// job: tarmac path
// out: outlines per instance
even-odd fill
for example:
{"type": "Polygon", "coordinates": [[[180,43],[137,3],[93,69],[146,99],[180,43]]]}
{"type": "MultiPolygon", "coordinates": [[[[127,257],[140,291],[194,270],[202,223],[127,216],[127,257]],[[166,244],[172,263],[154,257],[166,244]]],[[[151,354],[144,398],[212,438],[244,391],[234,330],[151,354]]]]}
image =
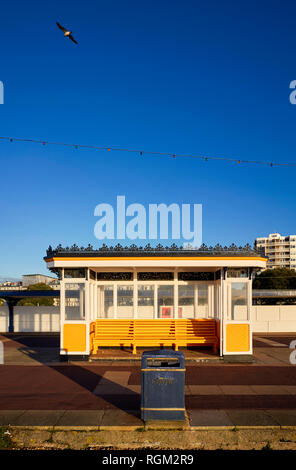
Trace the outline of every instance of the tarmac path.
{"type": "MultiPolygon", "coordinates": [[[[133,410],[140,407],[140,391],[141,373],[139,365],[122,364],[91,364],[79,363],[59,365],[0,365],[0,410],[106,410],[110,409],[133,410]]],[[[231,364],[198,364],[186,366],[186,409],[296,409],[296,367],[291,365],[231,364]]]]}

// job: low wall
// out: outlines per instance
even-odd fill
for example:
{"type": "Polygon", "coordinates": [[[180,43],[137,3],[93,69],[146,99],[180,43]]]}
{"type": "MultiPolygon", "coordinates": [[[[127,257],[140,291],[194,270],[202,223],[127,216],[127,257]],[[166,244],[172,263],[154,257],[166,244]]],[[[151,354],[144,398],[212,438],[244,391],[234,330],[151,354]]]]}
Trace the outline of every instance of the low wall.
{"type": "Polygon", "coordinates": [[[252,306],[251,310],[251,314],[252,326],[253,332],[265,333],[272,332],[296,332],[296,305],[262,305],[258,306],[252,306]]]}
{"type": "MultiPolygon", "coordinates": [[[[49,306],[14,306],[14,332],[59,332],[60,328],[59,317],[59,307],[49,306]]],[[[7,332],[9,323],[9,314],[7,305],[0,306],[0,332],[7,332]]]]}
{"type": "MultiPolygon", "coordinates": [[[[253,332],[265,333],[272,332],[296,332],[296,305],[261,306],[251,306],[251,315],[253,332]]],[[[59,319],[59,307],[49,306],[41,306],[37,307],[31,306],[16,306],[14,309],[14,328],[15,332],[59,332],[60,328],[59,319]]],[[[0,332],[7,332],[9,321],[8,307],[4,305],[0,307],[0,332]]]]}

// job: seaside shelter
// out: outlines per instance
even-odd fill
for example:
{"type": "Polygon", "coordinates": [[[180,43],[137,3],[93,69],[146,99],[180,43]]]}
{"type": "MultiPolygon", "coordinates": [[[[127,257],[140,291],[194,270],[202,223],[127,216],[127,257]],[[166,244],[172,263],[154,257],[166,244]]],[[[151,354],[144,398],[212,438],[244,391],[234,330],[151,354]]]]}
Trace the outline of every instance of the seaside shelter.
{"type": "Polygon", "coordinates": [[[252,279],[256,272],[265,268],[267,260],[249,246],[209,247],[203,245],[198,249],[189,249],[172,245],[168,247],[159,246],[152,248],[149,244],[144,247],[134,245],[109,247],[105,245],[95,250],[90,244],[87,248],[75,246],[63,248],[60,244],[54,249],[49,247],[44,258],[48,269],[60,277],[60,359],[88,358],[104,347],[120,347],[129,348],[135,354],[138,348],[155,347],[159,348],[210,347],[216,355],[231,357],[252,356],[252,327],[250,313],[252,302],[252,279]]]}

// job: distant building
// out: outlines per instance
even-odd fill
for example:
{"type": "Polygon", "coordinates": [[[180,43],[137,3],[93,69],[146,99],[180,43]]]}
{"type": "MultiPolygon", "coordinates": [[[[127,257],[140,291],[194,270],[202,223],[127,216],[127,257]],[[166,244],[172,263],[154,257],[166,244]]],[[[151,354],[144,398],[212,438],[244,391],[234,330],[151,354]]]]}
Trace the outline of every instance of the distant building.
{"type": "Polygon", "coordinates": [[[266,237],[259,237],[255,239],[255,249],[261,254],[268,257],[267,269],[278,268],[287,268],[296,270],[296,235],[282,236],[278,233],[273,233],[266,237]]]}
{"type": "Polygon", "coordinates": [[[6,290],[21,290],[23,289],[21,281],[2,281],[4,282],[0,282],[0,289],[1,291],[6,290]]]}
{"type": "Polygon", "coordinates": [[[58,280],[55,278],[50,276],[39,274],[27,274],[22,276],[22,281],[23,287],[26,287],[30,285],[40,283],[44,283],[49,285],[53,284],[58,280]]]}

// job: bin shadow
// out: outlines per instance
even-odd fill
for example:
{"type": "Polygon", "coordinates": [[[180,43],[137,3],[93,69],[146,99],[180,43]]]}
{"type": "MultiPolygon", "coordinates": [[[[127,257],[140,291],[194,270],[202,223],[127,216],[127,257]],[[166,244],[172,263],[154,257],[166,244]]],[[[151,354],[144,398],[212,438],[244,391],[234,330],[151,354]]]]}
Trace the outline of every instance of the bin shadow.
{"type": "Polygon", "coordinates": [[[66,378],[71,380],[93,394],[95,400],[97,398],[101,398],[111,406],[128,413],[133,410],[132,416],[136,415],[134,410],[138,410],[137,416],[140,417],[140,411],[141,395],[138,393],[122,385],[105,378],[102,374],[97,373],[86,367],[79,365],[70,364],[65,366],[55,365],[47,365],[53,370],[61,374],[66,378]],[[99,385],[103,378],[103,385],[99,385]]]}

